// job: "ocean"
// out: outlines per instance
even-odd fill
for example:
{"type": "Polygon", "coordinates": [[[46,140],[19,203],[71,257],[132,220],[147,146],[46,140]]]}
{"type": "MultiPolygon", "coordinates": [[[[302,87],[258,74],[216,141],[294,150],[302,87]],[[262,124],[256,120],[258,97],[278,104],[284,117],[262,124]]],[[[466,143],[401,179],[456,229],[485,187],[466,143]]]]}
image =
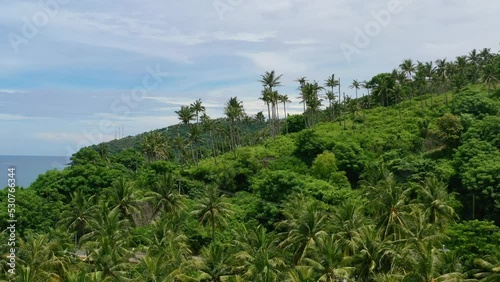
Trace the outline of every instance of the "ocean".
{"type": "Polygon", "coordinates": [[[61,170],[70,162],[69,157],[61,156],[10,156],[0,155],[0,189],[7,187],[8,180],[8,168],[12,167],[16,167],[16,187],[28,187],[36,180],[39,175],[44,173],[49,170],[56,169],[61,170]]]}

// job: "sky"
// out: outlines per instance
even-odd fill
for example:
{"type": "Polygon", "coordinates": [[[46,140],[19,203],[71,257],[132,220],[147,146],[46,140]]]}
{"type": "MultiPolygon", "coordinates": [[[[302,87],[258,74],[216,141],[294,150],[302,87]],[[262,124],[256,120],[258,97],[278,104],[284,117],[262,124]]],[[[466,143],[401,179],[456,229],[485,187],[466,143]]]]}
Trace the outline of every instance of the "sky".
{"type": "Polygon", "coordinates": [[[84,146],[177,124],[176,110],[201,98],[210,117],[222,117],[224,104],[230,97],[238,96],[249,115],[266,109],[264,103],[258,99],[263,86],[257,81],[264,72],[274,70],[283,76],[280,92],[292,98],[288,113],[299,113],[302,107],[299,103],[296,79],[303,76],[321,82],[333,74],[342,81],[342,92],[354,96],[354,90],[347,88],[353,79],[366,80],[379,73],[391,71],[407,58],[423,61],[445,58],[452,59],[473,49],[491,48],[493,52],[499,51],[500,0],[473,1],[425,0],[375,0],[371,1],[349,0],[147,0],[141,1],[119,0],[55,0],[17,1],[0,0],[0,143],[0,155],[38,155],[69,156],[84,146]]]}

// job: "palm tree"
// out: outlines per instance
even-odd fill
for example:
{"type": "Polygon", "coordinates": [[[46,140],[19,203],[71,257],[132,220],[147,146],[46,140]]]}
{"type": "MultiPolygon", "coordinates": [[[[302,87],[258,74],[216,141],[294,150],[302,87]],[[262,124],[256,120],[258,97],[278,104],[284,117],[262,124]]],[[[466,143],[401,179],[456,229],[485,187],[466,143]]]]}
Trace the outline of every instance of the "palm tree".
{"type": "Polygon", "coordinates": [[[306,83],[302,89],[303,94],[305,99],[306,108],[306,112],[309,114],[308,123],[309,126],[313,126],[317,123],[317,119],[316,114],[319,110],[321,106],[322,98],[321,100],[318,94],[322,88],[316,81],[312,83],[306,83]]]}
{"type": "MultiPolygon", "coordinates": [[[[305,85],[307,82],[307,81],[306,77],[301,77],[295,80],[295,81],[299,82],[300,86],[299,84],[298,90],[300,91],[300,96],[296,98],[301,100],[299,102],[303,104],[303,110],[304,116],[306,113],[306,98],[302,90],[305,85]]],[[[307,127],[307,122],[306,125],[307,127]]]]}
{"type": "Polygon", "coordinates": [[[292,261],[293,265],[299,265],[308,251],[315,246],[320,237],[326,235],[325,229],[328,218],[324,213],[319,210],[315,204],[310,204],[306,207],[293,207],[295,211],[284,211],[287,219],[281,222],[278,227],[288,230],[283,234],[287,236],[279,245],[280,247],[293,250],[293,257],[292,261]]]}
{"type": "Polygon", "coordinates": [[[186,208],[185,202],[185,197],[181,195],[175,182],[173,173],[165,173],[155,182],[150,191],[146,192],[145,196],[145,200],[151,201],[153,204],[153,214],[156,215],[161,212],[165,214],[172,213],[178,213],[184,211],[186,208]]]}
{"type": "Polygon", "coordinates": [[[237,123],[243,118],[245,114],[242,102],[238,101],[237,97],[231,97],[227,103],[226,101],[226,106],[224,110],[225,115],[226,115],[230,122],[230,132],[231,146],[236,154],[236,149],[239,143],[239,135],[237,123]]]}
{"type": "MultiPolygon", "coordinates": [[[[339,105],[341,104],[340,97],[340,78],[339,80],[335,80],[335,76],[333,73],[332,76],[328,78],[325,82],[325,86],[331,88],[331,92],[334,93],[334,87],[338,86],[339,88],[339,105]]],[[[341,122],[340,119],[339,117],[339,122],[341,122]]]]}
{"type": "Polygon", "coordinates": [[[472,65],[472,69],[471,80],[474,84],[475,83],[478,81],[479,77],[478,78],[479,73],[478,72],[480,59],[479,54],[476,49],[472,49],[474,50],[470,51],[467,57],[467,61],[472,65]]]}
{"type": "Polygon", "coordinates": [[[107,281],[114,279],[119,281],[128,276],[127,270],[131,267],[129,261],[133,254],[126,248],[126,236],[128,233],[128,225],[126,220],[122,220],[119,209],[110,210],[104,201],[99,204],[93,217],[89,222],[91,232],[82,236],[82,241],[85,242],[84,246],[88,254],[86,261],[91,263],[91,275],[98,281],[107,281]]]}
{"type": "Polygon", "coordinates": [[[181,137],[180,134],[176,134],[178,135],[172,139],[172,142],[174,146],[177,150],[179,154],[178,156],[178,160],[181,165],[184,165],[187,161],[189,159],[189,155],[188,150],[189,144],[186,139],[181,137]]]}
{"type": "Polygon", "coordinates": [[[152,234],[148,234],[144,239],[147,243],[147,255],[141,261],[138,270],[140,277],[156,276],[158,280],[150,280],[153,281],[165,281],[158,278],[162,277],[167,281],[174,281],[179,280],[183,281],[184,271],[189,269],[191,254],[191,250],[189,249],[188,238],[182,233],[181,229],[185,228],[185,224],[186,216],[175,215],[165,215],[152,223],[152,234]]]}
{"type": "Polygon", "coordinates": [[[240,251],[235,254],[235,269],[242,273],[242,277],[249,281],[277,281],[278,278],[285,265],[280,252],[277,248],[277,236],[273,233],[267,233],[265,228],[261,225],[248,228],[244,225],[239,228],[233,230],[237,239],[234,242],[235,247],[240,251]]]}
{"type": "Polygon", "coordinates": [[[191,110],[196,116],[196,123],[200,122],[199,121],[199,114],[203,112],[205,112],[206,108],[202,105],[202,103],[201,99],[197,99],[195,102],[190,105],[191,110]]]}
{"type": "Polygon", "coordinates": [[[360,82],[357,80],[353,80],[352,85],[351,83],[351,87],[350,85],[349,88],[354,89],[355,89],[356,94],[355,98],[358,99],[358,95],[357,93],[361,86],[360,82]]]}
{"type": "Polygon", "coordinates": [[[63,213],[61,221],[59,223],[67,228],[67,230],[73,233],[74,231],[75,244],[75,248],[77,248],[79,239],[84,235],[90,219],[94,209],[93,201],[94,195],[88,198],[87,199],[80,188],[73,193],[70,205],[70,208],[63,213]]]}
{"type": "MultiPolygon", "coordinates": [[[[381,240],[378,230],[372,225],[366,225],[361,227],[361,245],[359,250],[353,258],[352,265],[356,266],[356,275],[359,281],[380,281],[375,278],[379,272],[387,272],[392,269],[394,257],[396,256],[396,253],[391,242],[381,240]]],[[[397,282],[401,280],[393,280],[397,282]]]]}
{"type": "Polygon", "coordinates": [[[200,128],[198,124],[194,124],[196,125],[191,126],[189,130],[189,132],[188,139],[191,146],[192,157],[193,161],[196,165],[198,165],[199,153],[199,148],[200,144],[202,141],[201,135],[200,128]]]}
{"type": "Polygon", "coordinates": [[[362,207],[356,201],[348,201],[335,208],[332,215],[332,219],[333,233],[335,234],[335,238],[341,249],[344,256],[352,256],[359,248],[361,244],[361,228],[366,225],[367,221],[363,214],[362,207]]]}
{"type": "Polygon", "coordinates": [[[336,97],[335,93],[329,90],[326,92],[325,98],[329,101],[330,115],[330,119],[333,119],[334,117],[334,113],[333,104],[336,98],[336,97]]]}
{"type": "Polygon", "coordinates": [[[120,219],[124,220],[128,220],[131,224],[135,224],[134,223],[133,215],[139,212],[138,207],[139,200],[137,198],[137,192],[134,187],[133,183],[123,177],[122,177],[113,183],[112,187],[106,189],[106,192],[109,198],[108,203],[110,205],[112,213],[116,211],[120,215],[120,219]]]}
{"type": "Polygon", "coordinates": [[[438,249],[436,249],[430,241],[421,241],[416,244],[412,244],[408,246],[402,252],[404,257],[408,260],[406,264],[410,266],[403,280],[404,281],[421,281],[425,282],[444,281],[462,281],[464,277],[459,271],[448,273],[442,269],[443,263],[442,257],[446,255],[445,253],[438,249]]]}
{"type": "Polygon", "coordinates": [[[214,159],[214,164],[217,165],[217,148],[216,148],[214,132],[216,128],[215,123],[215,121],[211,120],[209,116],[205,113],[204,113],[201,118],[202,124],[204,130],[209,133],[210,140],[212,145],[212,155],[214,159]]]}
{"type": "Polygon", "coordinates": [[[190,123],[195,117],[195,113],[191,107],[187,106],[181,106],[181,109],[174,112],[178,115],[178,119],[185,125],[190,123]]]}
{"type": "Polygon", "coordinates": [[[167,159],[169,158],[170,154],[168,141],[165,135],[157,131],[153,132],[145,133],[141,146],[144,153],[148,161],[151,162],[167,159]]]}
{"type": "Polygon", "coordinates": [[[384,240],[390,237],[395,240],[403,238],[403,235],[407,233],[407,221],[409,205],[408,205],[410,189],[404,190],[402,186],[396,183],[394,177],[391,173],[389,177],[381,181],[375,186],[367,187],[368,191],[367,195],[368,199],[372,199],[371,203],[373,211],[375,211],[376,220],[377,224],[380,229],[382,238],[384,240]]]}
{"type": "Polygon", "coordinates": [[[273,121],[274,131],[276,127],[280,127],[278,126],[280,125],[275,123],[280,121],[278,119],[277,121],[278,112],[276,107],[278,103],[278,93],[273,90],[273,88],[281,86],[281,82],[280,80],[282,76],[283,75],[276,75],[275,71],[273,70],[270,72],[265,71],[267,72],[265,74],[261,75],[261,79],[258,81],[261,82],[263,87],[269,89],[270,100],[272,107],[271,116],[272,114],[273,121]]]}
{"type": "Polygon", "coordinates": [[[62,261],[58,258],[57,254],[60,250],[60,243],[56,241],[50,240],[48,235],[44,234],[34,234],[30,232],[27,234],[26,238],[19,238],[19,247],[18,262],[20,266],[19,276],[23,278],[23,281],[60,281],[61,277],[57,273],[62,266],[62,261]]]}
{"type": "Polygon", "coordinates": [[[413,59],[405,59],[400,65],[400,69],[405,73],[406,73],[408,79],[412,80],[412,75],[416,70],[415,66],[412,60],[413,59]]]}
{"type": "Polygon", "coordinates": [[[224,226],[227,222],[226,218],[232,213],[231,209],[231,205],[225,201],[225,195],[219,195],[219,191],[217,187],[213,186],[209,186],[206,190],[205,194],[200,200],[192,214],[196,215],[199,221],[203,224],[207,224],[207,223],[211,225],[212,241],[213,243],[215,240],[215,234],[216,228],[224,226]]]}
{"type": "Polygon", "coordinates": [[[317,275],[315,274],[315,270],[313,267],[309,266],[299,265],[301,266],[295,266],[293,269],[289,270],[287,274],[288,278],[283,281],[290,282],[311,282],[324,281],[322,280],[318,280],[316,279],[317,275]]]}
{"type": "Polygon", "coordinates": [[[490,92],[492,88],[496,89],[496,85],[499,78],[496,70],[493,64],[487,64],[483,69],[483,74],[481,78],[481,81],[487,86],[488,90],[488,92],[490,92]]]}
{"type": "MultiPolygon", "coordinates": [[[[361,84],[361,87],[365,88],[367,90],[367,94],[366,103],[364,106],[365,110],[366,108],[370,108],[370,92],[371,86],[369,82],[365,80],[363,80],[361,84]]],[[[363,96],[364,98],[364,93],[363,96]]]]}
{"type": "MultiPolygon", "coordinates": [[[[229,247],[217,241],[212,241],[209,246],[204,247],[201,251],[201,258],[195,261],[196,268],[202,273],[193,281],[207,281],[219,282],[223,281],[233,274],[231,267],[232,263],[232,258],[229,247]]],[[[185,280],[187,281],[191,281],[193,280],[185,280]]]]}
{"type": "Polygon", "coordinates": [[[272,123],[273,122],[271,118],[271,111],[270,107],[271,103],[271,94],[270,89],[266,87],[261,93],[262,96],[259,99],[263,101],[264,101],[267,106],[268,114],[268,121],[270,133],[271,136],[274,136],[273,130],[274,130],[272,123]]]}
{"type": "Polygon", "coordinates": [[[292,102],[287,95],[279,95],[278,99],[279,101],[279,102],[283,103],[283,107],[284,111],[285,121],[286,133],[288,134],[287,114],[286,107],[286,103],[290,103],[292,102]]]}
{"type": "Polygon", "coordinates": [[[500,281],[500,257],[498,254],[497,257],[491,256],[487,256],[484,258],[479,258],[474,260],[474,262],[480,269],[478,273],[474,274],[474,277],[482,280],[479,281],[489,282],[500,281]]]}
{"type": "Polygon", "coordinates": [[[425,213],[430,224],[437,225],[443,229],[447,222],[452,221],[458,218],[457,214],[452,206],[457,204],[456,200],[453,198],[453,194],[448,194],[447,185],[441,182],[434,176],[425,179],[420,185],[415,186],[418,197],[418,203],[421,203],[424,207],[425,213]]]}
{"type": "Polygon", "coordinates": [[[320,277],[315,281],[343,281],[345,279],[349,279],[354,271],[354,267],[349,267],[348,264],[350,258],[343,254],[341,245],[338,242],[333,234],[320,237],[317,241],[316,246],[311,252],[310,257],[304,258],[304,263],[312,266],[315,271],[320,277]]]}

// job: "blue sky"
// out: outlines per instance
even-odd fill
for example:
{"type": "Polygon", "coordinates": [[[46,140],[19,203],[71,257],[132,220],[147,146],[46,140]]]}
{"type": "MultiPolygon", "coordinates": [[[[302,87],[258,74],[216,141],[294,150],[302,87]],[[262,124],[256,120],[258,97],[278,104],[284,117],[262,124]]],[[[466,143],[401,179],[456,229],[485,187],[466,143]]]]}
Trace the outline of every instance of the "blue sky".
{"type": "MultiPolygon", "coordinates": [[[[222,116],[223,104],[232,96],[239,96],[249,114],[264,110],[264,105],[258,98],[262,87],[257,81],[265,70],[274,70],[283,75],[283,86],[280,91],[295,99],[297,95],[295,79],[301,75],[321,82],[333,73],[346,84],[354,79],[365,80],[382,71],[390,71],[406,58],[425,61],[465,54],[473,48],[489,48],[498,52],[498,34],[500,2],[493,0],[476,1],[414,0],[376,0],[372,1],[348,0],[204,0],[166,1],[94,0],[82,1],[70,0],[12,1],[2,0],[0,4],[0,122],[1,155],[69,155],[84,145],[113,139],[117,128],[123,126],[127,136],[178,123],[174,110],[201,97],[211,117],[222,116]],[[348,59],[342,46],[350,46],[357,49],[348,59]]],[[[302,106],[293,98],[288,112],[299,113],[302,106]]],[[[353,91],[344,84],[343,91],[352,96],[353,91]]]]}

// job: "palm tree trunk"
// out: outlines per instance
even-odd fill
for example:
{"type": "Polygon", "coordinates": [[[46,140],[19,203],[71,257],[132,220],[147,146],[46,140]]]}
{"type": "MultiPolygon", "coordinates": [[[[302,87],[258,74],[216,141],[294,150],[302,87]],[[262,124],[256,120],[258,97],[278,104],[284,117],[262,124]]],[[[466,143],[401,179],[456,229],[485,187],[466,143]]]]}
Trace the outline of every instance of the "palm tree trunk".
{"type": "Polygon", "coordinates": [[[271,137],[273,134],[273,132],[271,122],[270,104],[269,102],[265,102],[267,103],[268,113],[268,123],[271,137]]]}
{"type": "Polygon", "coordinates": [[[286,102],[282,103],[284,104],[284,108],[285,120],[286,133],[288,134],[288,128],[287,117],[286,106],[286,102]]]}

